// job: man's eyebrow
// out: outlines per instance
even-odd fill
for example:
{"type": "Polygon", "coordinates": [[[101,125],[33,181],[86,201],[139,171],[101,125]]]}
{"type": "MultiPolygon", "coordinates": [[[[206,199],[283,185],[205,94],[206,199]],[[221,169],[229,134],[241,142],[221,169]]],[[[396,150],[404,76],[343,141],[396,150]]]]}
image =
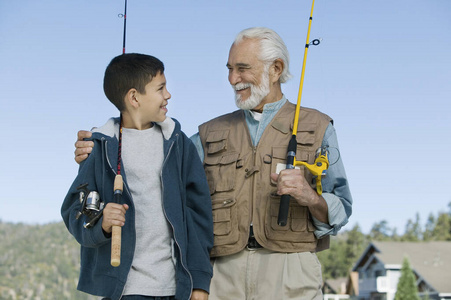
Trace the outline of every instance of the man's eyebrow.
{"type": "MultiPolygon", "coordinates": [[[[251,68],[251,65],[244,63],[238,63],[234,66],[241,68],[251,68]]],[[[231,67],[232,67],[228,62],[226,65],[226,67],[230,68],[231,67]]]]}

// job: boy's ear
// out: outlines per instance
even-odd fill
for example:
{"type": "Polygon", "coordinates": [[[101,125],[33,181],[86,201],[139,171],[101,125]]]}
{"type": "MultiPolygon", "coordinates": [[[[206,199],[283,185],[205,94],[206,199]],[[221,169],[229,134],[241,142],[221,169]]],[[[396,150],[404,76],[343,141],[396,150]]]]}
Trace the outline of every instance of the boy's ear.
{"type": "Polygon", "coordinates": [[[127,106],[131,106],[131,107],[135,108],[139,107],[138,94],[139,94],[137,90],[133,88],[126,93],[125,100],[127,106]]]}

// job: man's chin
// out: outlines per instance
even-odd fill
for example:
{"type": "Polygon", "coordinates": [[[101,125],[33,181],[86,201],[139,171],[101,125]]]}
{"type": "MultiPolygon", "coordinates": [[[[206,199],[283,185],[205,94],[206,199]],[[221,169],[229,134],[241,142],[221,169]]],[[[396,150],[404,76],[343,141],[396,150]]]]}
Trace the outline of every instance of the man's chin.
{"type": "Polygon", "coordinates": [[[238,99],[236,99],[236,105],[239,109],[246,110],[251,110],[258,106],[259,105],[261,101],[260,101],[257,103],[254,102],[256,101],[249,101],[249,99],[244,100],[238,99]]]}

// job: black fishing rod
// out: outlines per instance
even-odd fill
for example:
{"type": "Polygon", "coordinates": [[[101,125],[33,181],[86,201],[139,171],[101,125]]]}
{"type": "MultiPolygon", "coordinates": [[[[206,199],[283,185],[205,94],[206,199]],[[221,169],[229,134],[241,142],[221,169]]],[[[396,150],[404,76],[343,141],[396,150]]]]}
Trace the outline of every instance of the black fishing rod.
{"type": "Polygon", "coordinates": [[[127,6],[127,0],[125,0],[125,3],[124,14],[120,14],[117,16],[125,18],[124,19],[124,23],[123,36],[123,41],[122,54],[125,54],[126,44],[126,24],[127,6]]]}

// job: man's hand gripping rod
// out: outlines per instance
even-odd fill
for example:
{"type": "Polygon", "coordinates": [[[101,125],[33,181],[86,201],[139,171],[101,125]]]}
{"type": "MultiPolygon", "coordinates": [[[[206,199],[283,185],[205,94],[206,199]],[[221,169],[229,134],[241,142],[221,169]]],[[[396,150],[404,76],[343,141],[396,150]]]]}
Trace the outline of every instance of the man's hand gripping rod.
{"type": "MultiPolygon", "coordinates": [[[[287,164],[286,169],[293,169],[297,166],[305,166],[316,178],[316,188],[318,195],[322,195],[322,187],[321,180],[329,166],[329,162],[326,149],[321,148],[320,152],[312,165],[302,161],[296,161],[296,136],[293,135],[291,139],[288,147],[287,160],[287,164]]],[[[286,226],[287,222],[288,213],[289,209],[290,195],[282,195],[279,208],[278,223],[279,226],[286,226]]]]}
{"type": "MultiPolygon", "coordinates": [[[[326,151],[322,149],[320,153],[313,164],[309,164],[295,159],[297,146],[296,136],[298,125],[302,92],[304,77],[307,54],[309,45],[318,45],[321,40],[316,39],[309,43],[310,30],[311,26],[314,4],[314,0],[313,0],[310,14],[308,30],[305,48],[303,64],[302,68],[300,85],[297,102],[295,115],[292,136],[289,143],[287,151],[287,158],[286,169],[293,169],[297,166],[304,165],[315,176],[317,176],[316,180],[317,192],[320,196],[322,193],[321,179],[329,165],[326,151]]],[[[279,208],[278,223],[279,226],[286,226],[289,209],[290,195],[282,195],[279,208]]]]}

